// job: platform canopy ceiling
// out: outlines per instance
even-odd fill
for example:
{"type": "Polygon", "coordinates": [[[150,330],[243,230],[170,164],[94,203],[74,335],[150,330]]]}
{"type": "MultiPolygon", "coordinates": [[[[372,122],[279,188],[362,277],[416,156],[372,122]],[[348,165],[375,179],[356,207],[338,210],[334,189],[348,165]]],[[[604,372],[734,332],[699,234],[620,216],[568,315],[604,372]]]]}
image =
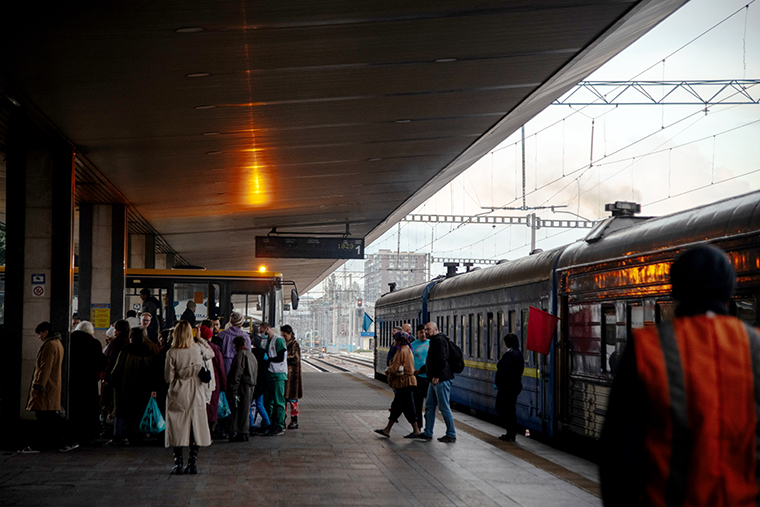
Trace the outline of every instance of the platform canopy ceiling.
{"type": "Polygon", "coordinates": [[[0,40],[0,91],[18,104],[1,100],[0,132],[10,108],[28,108],[67,138],[78,150],[77,188],[80,201],[107,202],[117,192],[186,262],[212,269],[252,269],[263,263],[297,282],[302,293],[328,275],[338,263],[330,260],[255,260],[254,235],[265,235],[275,226],[279,232],[344,232],[348,223],[352,237],[365,237],[368,244],[562,94],[683,4],[685,0],[632,1],[620,0],[347,1],[101,0],[39,4],[26,2],[4,7],[0,40]]]}

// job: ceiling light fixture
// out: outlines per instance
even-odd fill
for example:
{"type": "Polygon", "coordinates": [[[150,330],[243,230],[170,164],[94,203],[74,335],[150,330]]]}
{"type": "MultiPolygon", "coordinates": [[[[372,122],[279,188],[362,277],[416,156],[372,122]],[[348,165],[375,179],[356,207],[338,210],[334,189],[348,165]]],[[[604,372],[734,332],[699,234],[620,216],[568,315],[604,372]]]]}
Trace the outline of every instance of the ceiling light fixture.
{"type": "Polygon", "coordinates": [[[9,101],[15,106],[17,107],[21,107],[21,105],[18,101],[11,97],[7,96],[6,96],[9,101]]]}
{"type": "Polygon", "coordinates": [[[435,63],[446,63],[458,61],[457,60],[456,58],[441,58],[439,59],[434,60],[435,63]]]}
{"type": "Polygon", "coordinates": [[[197,110],[199,110],[212,109],[217,107],[214,105],[201,105],[194,108],[197,110]]]}
{"type": "Polygon", "coordinates": [[[195,33],[202,32],[204,28],[198,27],[185,27],[174,30],[178,33],[195,33]]]}
{"type": "Polygon", "coordinates": [[[366,160],[369,162],[374,162],[382,160],[381,158],[371,158],[366,160]]]}
{"type": "Polygon", "coordinates": [[[192,73],[186,74],[186,77],[190,78],[194,78],[205,77],[209,76],[210,74],[206,72],[195,72],[197,73],[192,73]]]}
{"type": "Polygon", "coordinates": [[[218,151],[210,151],[205,154],[210,155],[222,154],[223,152],[224,151],[220,151],[216,150],[218,151]]]}
{"type": "Polygon", "coordinates": [[[213,136],[220,135],[220,132],[206,132],[202,134],[205,136],[213,136]]]}
{"type": "Polygon", "coordinates": [[[400,123],[398,124],[405,123],[410,123],[413,121],[410,119],[401,119],[399,120],[395,120],[394,123],[400,123]]]}

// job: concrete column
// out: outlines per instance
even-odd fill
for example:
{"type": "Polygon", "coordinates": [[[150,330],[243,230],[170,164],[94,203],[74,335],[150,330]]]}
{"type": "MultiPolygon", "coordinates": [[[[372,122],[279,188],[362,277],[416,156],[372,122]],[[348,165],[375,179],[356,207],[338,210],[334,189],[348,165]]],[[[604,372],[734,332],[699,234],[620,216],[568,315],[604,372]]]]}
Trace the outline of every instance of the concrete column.
{"type": "Polygon", "coordinates": [[[170,254],[156,254],[155,265],[155,269],[172,269],[174,266],[174,254],[168,253],[170,254]]]}
{"type": "Polygon", "coordinates": [[[156,240],[155,235],[129,234],[129,267],[135,269],[156,269],[156,240]]]}
{"type": "Polygon", "coordinates": [[[129,234],[129,241],[128,246],[129,250],[128,265],[129,268],[138,269],[145,269],[145,235],[135,234],[129,234]]]}
{"type": "Polygon", "coordinates": [[[95,326],[96,337],[105,343],[105,333],[111,323],[124,317],[125,264],[126,216],[124,205],[109,205],[82,203],[80,207],[80,242],[79,297],[79,316],[84,320],[91,320],[95,326]]]}
{"type": "Polygon", "coordinates": [[[69,328],[71,324],[73,281],[74,167],[74,149],[62,140],[47,138],[33,129],[21,110],[13,113],[9,123],[7,158],[7,200],[5,314],[4,352],[0,357],[0,380],[4,384],[0,424],[13,429],[21,419],[34,419],[34,414],[25,410],[27,399],[37,353],[41,345],[34,330],[41,321],[49,321],[62,336],[65,353],[63,369],[63,387],[62,406],[67,409],[69,328]]]}

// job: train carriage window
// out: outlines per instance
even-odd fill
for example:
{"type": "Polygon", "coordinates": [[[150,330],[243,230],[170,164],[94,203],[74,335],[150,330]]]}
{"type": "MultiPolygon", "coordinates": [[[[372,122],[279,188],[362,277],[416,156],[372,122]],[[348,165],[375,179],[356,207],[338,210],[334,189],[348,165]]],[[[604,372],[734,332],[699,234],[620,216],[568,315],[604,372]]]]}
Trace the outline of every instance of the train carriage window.
{"type": "Polygon", "coordinates": [[[497,331],[495,340],[496,344],[496,349],[497,353],[496,355],[497,359],[501,359],[501,347],[502,345],[505,326],[504,325],[504,316],[503,312],[498,312],[497,317],[497,331]]]}
{"type": "Polygon", "coordinates": [[[493,326],[493,313],[488,312],[487,315],[487,325],[485,335],[485,343],[486,359],[493,359],[491,341],[493,326]]]}
{"type": "Polygon", "coordinates": [[[520,331],[521,337],[521,344],[525,362],[528,363],[530,358],[529,352],[527,348],[527,344],[528,324],[529,310],[525,309],[526,310],[521,310],[521,327],[520,331]]]}
{"type": "Polygon", "coordinates": [[[515,311],[509,311],[508,314],[508,331],[506,332],[515,334],[516,332],[516,321],[515,317],[516,313],[515,311]]]}
{"type": "Polygon", "coordinates": [[[451,340],[455,342],[456,344],[457,340],[457,315],[454,315],[453,320],[453,325],[452,332],[450,336],[451,340]]]}
{"type": "Polygon", "coordinates": [[[483,353],[482,345],[483,343],[482,339],[483,331],[483,317],[481,313],[477,313],[477,323],[476,336],[477,338],[475,350],[475,354],[478,358],[482,358],[484,354],[483,353]]]}
{"type": "Polygon", "coordinates": [[[601,345],[602,362],[602,371],[612,373],[616,371],[619,360],[616,349],[617,343],[616,331],[617,329],[617,321],[615,308],[604,306],[602,310],[601,335],[602,347],[601,345]]]}
{"type": "Polygon", "coordinates": [[[453,336],[449,327],[450,325],[450,317],[448,314],[445,318],[446,324],[446,329],[445,334],[448,336],[453,336]]]}
{"type": "Polygon", "coordinates": [[[464,351],[465,347],[465,316],[461,314],[459,323],[460,333],[459,344],[461,349],[464,351]]]}
{"type": "Polygon", "coordinates": [[[472,352],[473,334],[473,325],[474,323],[473,314],[469,314],[468,322],[467,343],[467,353],[469,357],[473,356],[472,352]]]}

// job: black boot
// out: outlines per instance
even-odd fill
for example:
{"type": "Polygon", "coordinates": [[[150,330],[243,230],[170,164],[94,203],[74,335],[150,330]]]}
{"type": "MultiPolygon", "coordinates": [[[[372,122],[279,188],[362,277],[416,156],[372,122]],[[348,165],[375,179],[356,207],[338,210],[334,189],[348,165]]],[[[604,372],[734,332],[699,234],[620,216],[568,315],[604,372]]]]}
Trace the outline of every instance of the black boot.
{"type": "Polygon", "coordinates": [[[170,473],[176,475],[183,475],[183,456],[182,447],[174,447],[173,450],[174,462],[174,466],[170,473]]]}
{"type": "Polygon", "coordinates": [[[199,446],[195,445],[190,445],[189,457],[188,458],[188,463],[184,470],[185,474],[197,474],[197,458],[199,450],[199,446]]]}
{"type": "Polygon", "coordinates": [[[291,421],[289,425],[288,424],[287,429],[298,429],[298,416],[291,416],[291,421]]]}

